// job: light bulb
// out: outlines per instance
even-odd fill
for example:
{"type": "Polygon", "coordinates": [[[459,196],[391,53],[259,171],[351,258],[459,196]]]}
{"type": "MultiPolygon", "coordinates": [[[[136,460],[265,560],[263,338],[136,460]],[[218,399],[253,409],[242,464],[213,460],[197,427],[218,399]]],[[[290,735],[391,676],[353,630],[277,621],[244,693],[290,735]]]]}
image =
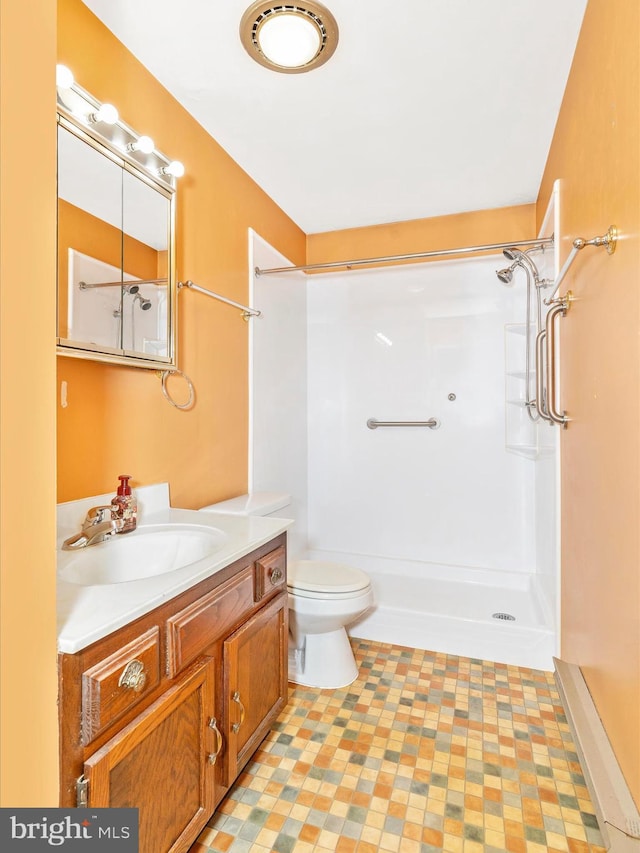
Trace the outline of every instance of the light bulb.
{"type": "Polygon", "coordinates": [[[183,164],[179,161],[175,160],[170,163],[168,167],[168,173],[175,177],[179,178],[183,176],[185,172],[185,168],[183,164]]]}
{"type": "Polygon", "coordinates": [[[88,121],[92,123],[101,122],[112,125],[118,121],[118,111],[113,105],[106,103],[100,106],[96,113],[88,115],[88,121]]]}
{"type": "Polygon", "coordinates": [[[138,138],[137,141],[127,144],[127,151],[139,151],[146,154],[152,153],[155,147],[154,141],[151,137],[143,135],[138,138]]]}
{"type": "Polygon", "coordinates": [[[63,89],[70,89],[74,82],[74,76],[69,68],[61,64],[56,64],[56,86],[63,89]]]}
{"type": "Polygon", "coordinates": [[[144,136],[139,137],[137,144],[138,150],[146,154],[153,152],[155,145],[153,140],[151,137],[142,135],[144,136]]]}
{"type": "Polygon", "coordinates": [[[158,172],[162,175],[169,175],[174,177],[179,178],[183,176],[185,172],[184,165],[180,161],[174,160],[169,163],[166,167],[162,167],[158,172]]]}

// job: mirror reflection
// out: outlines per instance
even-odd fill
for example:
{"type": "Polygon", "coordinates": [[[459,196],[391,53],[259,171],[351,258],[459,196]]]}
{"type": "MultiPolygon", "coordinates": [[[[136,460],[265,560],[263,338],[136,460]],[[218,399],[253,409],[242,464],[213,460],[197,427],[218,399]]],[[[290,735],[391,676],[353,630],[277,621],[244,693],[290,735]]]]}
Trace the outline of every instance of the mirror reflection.
{"type": "Polygon", "coordinates": [[[172,351],[171,220],[171,193],[162,189],[95,140],[58,125],[58,352],[69,355],[148,366],[155,362],[172,363],[174,356],[172,351]]]}

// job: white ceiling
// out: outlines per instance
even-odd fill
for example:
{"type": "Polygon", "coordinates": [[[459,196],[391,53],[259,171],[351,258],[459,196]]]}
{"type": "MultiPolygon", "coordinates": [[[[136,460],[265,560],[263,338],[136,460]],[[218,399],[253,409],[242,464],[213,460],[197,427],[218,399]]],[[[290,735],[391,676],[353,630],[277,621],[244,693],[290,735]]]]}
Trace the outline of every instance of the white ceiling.
{"type": "Polygon", "coordinates": [[[245,52],[238,35],[239,20],[251,0],[84,0],[85,3],[305,232],[310,233],[526,203],[536,199],[587,0],[323,0],[337,20],[341,36],[336,53],[325,65],[306,74],[279,74],[256,64],[245,52]]]}

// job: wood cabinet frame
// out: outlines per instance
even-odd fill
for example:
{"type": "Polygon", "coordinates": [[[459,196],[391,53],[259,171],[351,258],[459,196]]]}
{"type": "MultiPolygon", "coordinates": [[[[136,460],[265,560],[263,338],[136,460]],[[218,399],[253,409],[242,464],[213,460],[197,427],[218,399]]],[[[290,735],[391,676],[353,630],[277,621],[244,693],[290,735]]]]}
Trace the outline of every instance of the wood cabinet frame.
{"type": "MultiPolygon", "coordinates": [[[[140,853],[180,853],[187,850],[287,702],[288,617],[286,579],[261,599],[255,587],[266,566],[279,565],[286,565],[286,534],[282,534],[166,603],[76,654],[59,654],[60,806],[77,806],[77,783],[84,775],[89,784],[88,805],[112,805],[115,772],[120,774],[137,749],[143,752],[147,738],[175,712],[179,716],[191,701],[191,716],[199,718],[193,732],[194,743],[198,741],[203,763],[197,809],[167,850],[147,848],[141,837],[140,853]],[[153,669],[158,658],[160,670],[123,699],[117,694],[121,673],[133,657],[153,669]],[[238,705],[231,698],[244,677],[243,693],[252,695],[244,729],[233,731],[238,705]],[[262,671],[257,648],[268,655],[269,664],[262,671]],[[222,746],[215,762],[208,759],[222,746]],[[194,711],[197,693],[199,713],[194,711]]],[[[125,804],[154,811],[153,786],[150,782],[147,802],[125,804]]],[[[122,780],[118,780],[118,805],[125,805],[122,780]]],[[[134,797],[143,796],[133,784],[134,797]]],[[[148,825],[141,813],[141,827],[148,825]]]]}

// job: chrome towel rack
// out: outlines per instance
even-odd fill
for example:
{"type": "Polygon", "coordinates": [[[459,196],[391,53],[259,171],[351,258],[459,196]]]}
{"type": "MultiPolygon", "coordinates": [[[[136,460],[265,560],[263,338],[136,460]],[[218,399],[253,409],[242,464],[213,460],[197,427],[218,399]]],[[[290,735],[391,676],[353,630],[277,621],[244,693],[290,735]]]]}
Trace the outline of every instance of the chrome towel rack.
{"type": "Polygon", "coordinates": [[[439,420],[436,418],[431,418],[425,421],[383,421],[371,418],[367,420],[366,424],[369,429],[376,429],[379,427],[425,427],[431,429],[438,429],[441,425],[439,420]]]}

